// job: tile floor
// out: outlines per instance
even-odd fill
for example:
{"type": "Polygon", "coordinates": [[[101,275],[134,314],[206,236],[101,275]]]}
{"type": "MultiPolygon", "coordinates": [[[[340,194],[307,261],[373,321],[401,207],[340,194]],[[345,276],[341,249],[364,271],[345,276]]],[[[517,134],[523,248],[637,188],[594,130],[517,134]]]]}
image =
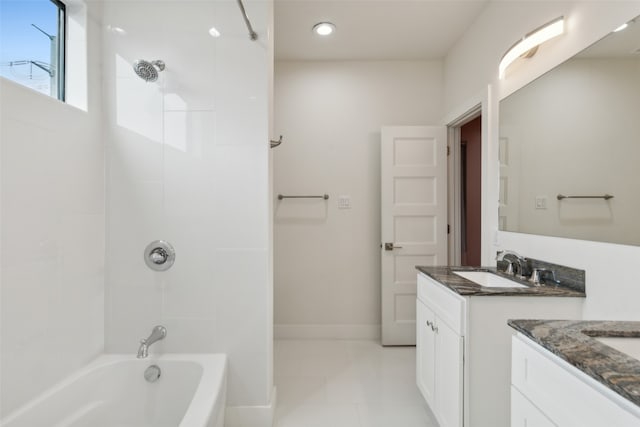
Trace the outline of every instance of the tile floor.
{"type": "Polygon", "coordinates": [[[369,341],[317,340],[276,340],[274,345],[275,377],[278,404],[275,427],[437,427],[437,423],[421,396],[415,382],[415,347],[383,347],[377,342],[369,341]]]}

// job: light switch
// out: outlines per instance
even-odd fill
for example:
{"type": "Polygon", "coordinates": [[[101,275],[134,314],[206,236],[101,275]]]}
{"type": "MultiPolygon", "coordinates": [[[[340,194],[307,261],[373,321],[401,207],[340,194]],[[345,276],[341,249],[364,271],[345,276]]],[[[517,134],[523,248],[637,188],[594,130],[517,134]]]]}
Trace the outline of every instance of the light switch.
{"type": "Polygon", "coordinates": [[[346,195],[342,195],[338,197],[338,208],[341,209],[350,209],[351,207],[351,200],[350,196],[346,195]]]}
{"type": "Polygon", "coordinates": [[[545,196],[536,196],[535,199],[535,208],[538,209],[547,209],[547,197],[545,196]]]}

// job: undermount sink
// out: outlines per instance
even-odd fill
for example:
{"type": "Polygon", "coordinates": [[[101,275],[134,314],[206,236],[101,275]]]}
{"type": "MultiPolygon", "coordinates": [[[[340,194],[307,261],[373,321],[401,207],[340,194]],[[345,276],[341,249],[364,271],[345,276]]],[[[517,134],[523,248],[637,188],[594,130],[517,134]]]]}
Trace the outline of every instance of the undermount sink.
{"type": "Polygon", "coordinates": [[[633,358],[640,360],[640,337],[593,337],[598,341],[623,353],[633,358]]]}
{"type": "Polygon", "coordinates": [[[454,271],[453,273],[484,287],[517,288],[526,288],[527,286],[488,271],[454,271]]]}

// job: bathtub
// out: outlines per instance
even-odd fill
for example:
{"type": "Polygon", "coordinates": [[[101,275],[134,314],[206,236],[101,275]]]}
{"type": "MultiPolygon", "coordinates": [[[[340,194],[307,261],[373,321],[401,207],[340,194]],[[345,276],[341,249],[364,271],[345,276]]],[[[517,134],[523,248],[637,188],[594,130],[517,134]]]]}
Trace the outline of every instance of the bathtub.
{"type": "Polygon", "coordinates": [[[0,427],[223,427],[226,392],[226,356],[221,354],[168,354],[159,356],[150,355],[147,359],[136,359],[134,355],[104,355],[5,417],[0,422],[0,427]],[[156,364],[162,372],[157,382],[150,383],[145,380],[144,373],[148,366],[156,364]]]}

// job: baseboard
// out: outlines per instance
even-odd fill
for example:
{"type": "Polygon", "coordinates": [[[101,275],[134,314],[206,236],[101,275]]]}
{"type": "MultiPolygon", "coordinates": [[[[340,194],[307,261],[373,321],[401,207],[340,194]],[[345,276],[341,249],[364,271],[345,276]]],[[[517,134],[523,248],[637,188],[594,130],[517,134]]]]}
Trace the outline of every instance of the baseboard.
{"type": "Polygon", "coordinates": [[[274,386],[271,396],[271,400],[268,405],[260,406],[227,406],[225,412],[225,427],[272,427],[274,423],[277,397],[276,390],[274,386]]]}
{"type": "Polygon", "coordinates": [[[332,339],[355,340],[376,340],[380,339],[381,333],[381,329],[380,325],[361,325],[353,324],[331,325],[324,325],[302,324],[294,325],[276,324],[274,327],[274,339],[332,339]]]}

